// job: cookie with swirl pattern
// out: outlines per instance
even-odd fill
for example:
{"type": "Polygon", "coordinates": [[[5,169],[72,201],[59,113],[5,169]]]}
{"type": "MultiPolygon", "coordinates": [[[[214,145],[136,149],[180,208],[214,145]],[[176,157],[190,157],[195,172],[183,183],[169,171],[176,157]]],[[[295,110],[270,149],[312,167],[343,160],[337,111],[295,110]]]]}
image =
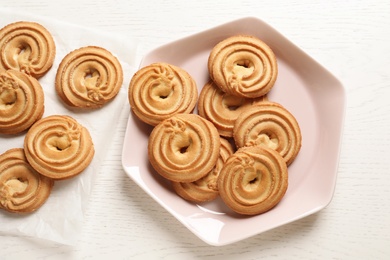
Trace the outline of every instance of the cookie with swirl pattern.
{"type": "Polygon", "coordinates": [[[41,118],[44,112],[44,92],[38,80],[22,72],[15,70],[8,70],[0,73],[0,134],[17,134],[26,130],[35,122],[41,118]]]}
{"type": "Polygon", "coordinates": [[[93,158],[94,154],[94,147],[92,139],[88,130],[72,117],[64,115],[52,115],[41,119],[34,124],[28,131],[24,140],[24,148],[27,159],[33,168],[41,174],[50,178],[57,180],[67,179],[75,176],[81,173],[89,165],[93,158]]]}
{"type": "Polygon", "coordinates": [[[236,35],[225,39],[216,44],[211,51],[208,60],[208,70],[211,78],[223,91],[233,95],[249,98],[256,98],[267,94],[273,87],[277,78],[278,72],[277,60],[275,55],[271,48],[263,41],[254,36],[246,35],[236,35]]]}
{"type": "Polygon", "coordinates": [[[292,113],[279,103],[269,101],[256,104],[242,112],[236,120],[233,131],[233,136],[237,147],[260,145],[273,149],[280,153],[288,165],[292,163],[300,151],[302,144],[302,137],[300,127],[297,120],[292,113]]]}
{"type": "Polygon", "coordinates": [[[18,70],[36,78],[40,78],[49,71],[53,64],[56,53],[56,46],[53,37],[49,31],[39,23],[26,21],[18,21],[20,22],[11,23],[0,29],[0,71],[10,69],[18,70]]]}
{"type": "Polygon", "coordinates": [[[91,109],[100,108],[116,97],[119,92],[123,82],[123,72],[122,67],[119,61],[111,52],[104,48],[96,46],[85,46],[70,52],[63,58],[57,70],[55,81],[55,85],[56,91],[60,98],[68,105],[72,107],[91,109]]]}
{"type": "Polygon", "coordinates": [[[221,136],[228,137],[233,137],[233,132],[234,124],[236,119],[240,114],[246,108],[254,104],[268,99],[266,95],[256,98],[248,98],[235,96],[228,93],[224,92],[219,88],[216,85],[213,81],[208,81],[201,90],[198,101],[198,111],[199,115],[209,120],[215,125],[219,132],[221,136]]]}
{"type": "Polygon", "coordinates": [[[228,158],[223,167],[220,173],[218,181],[218,188],[222,199],[228,207],[239,214],[250,215],[255,215],[264,213],[275,207],[283,199],[288,187],[288,170],[287,165],[282,156],[277,152],[269,148],[258,146],[242,147],[228,158]]]}
{"type": "Polygon", "coordinates": [[[176,182],[190,182],[198,180],[206,175],[211,171],[218,159],[220,146],[220,137],[217,130],[213,124],[200,116],[195,114],[178,114],[166,119],[153,128],[148,141],[148,157],[151,164],[156,171],[162,176],[169,180],[176,182]]]}
{"type": "Polygon", "coordinates": [[[135,73],[131,80],[128,91],[129,102],[132,110],[139,119],[146,123],[154,126],[166,119],[176,114],[188,113],[192,112],[196,104],[198,97],[197,86],[195,81],[188,72],[181,68],[167,63],[160,62],[151,64],[142,68],[135,73]]]}
{"type": "Polygon", "coordinates": [[[54,182],[53,180],[42,175],[32,168],[25,156],[23,148],[13,148],[0,155],[0,208],[13,213],[30,213],[37,210],[39,208],[45,203],[51,192],[54,182]]]}
{"type": "Polygon", "coordinates": [[[221,142],[219,156],[217,161],[215,165],[211,171],[205,176],[200,179],[193,182],[172,182],[172,186],[176,193],[183,198],[189,201],[200,203],[213,200],[219,196],[219,194],[217,182],[219,174],[227,158],[233,154],[234,150],[230,142],[224,138],[219,139],[221,142]]]}

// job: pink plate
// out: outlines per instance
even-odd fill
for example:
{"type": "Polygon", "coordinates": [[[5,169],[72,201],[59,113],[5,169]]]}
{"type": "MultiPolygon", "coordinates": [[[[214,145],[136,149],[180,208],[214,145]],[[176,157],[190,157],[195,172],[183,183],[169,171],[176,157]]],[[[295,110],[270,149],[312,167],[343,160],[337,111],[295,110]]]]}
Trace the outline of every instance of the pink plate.
{"type": "Polygon", "coordinates": [[[149,164],[147,154],[148,136],[152,128],[139,121],[131,112],[128,122],[123,148],[122,163],[127,175],[147,193],[198,237],[210,245],[225,245],[244,239],[315,213],[327,206],[332,198],[336,181],[342,130],[345,111],[345,92],[341,83],[329,72],[273,28],[257,18],[243,18],[193,35],[170,43],[153,50],[146,55],[140,65],[142,67],[154,62],[167,62],[183,68],[193,76],[200,90],[208,79],[207,60],[212,47],[223,39],[236,34],[251,34],[265,41],[274,51],[278,60],[279,72],[276,84],[269,94],[269,99],[282,104],[295,116],[301,128],[302,136],[302,148],[297,158],[289,168],[289,188],[281,202],[274,208],[266,213],[250,217],[239,216],[228,209],[220,199],[203,204],[190,203],[182,199],[171,189],[170,184],[157,174],[149,164]]]}

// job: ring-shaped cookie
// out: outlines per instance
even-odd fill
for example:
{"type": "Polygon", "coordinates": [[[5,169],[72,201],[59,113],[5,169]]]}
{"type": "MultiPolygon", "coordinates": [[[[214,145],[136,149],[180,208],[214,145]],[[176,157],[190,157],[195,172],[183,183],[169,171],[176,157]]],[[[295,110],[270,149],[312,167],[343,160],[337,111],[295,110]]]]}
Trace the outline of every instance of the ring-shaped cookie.
{"type": "Polygon", "coordinates": [[[17,134],[27,129],[36,121],[41,118],[44,112],[44,92],[38,80],[22,72],[14,70],[8,70],[0,73],[0,134],[17,134]]]}
{"type": "Polygon", "coordinates": [[[220,42],[213,47],[208,60],[208,68],[211,79],[225,92],[236,96],[240,96],[250,98],[254,98],[262,96],[268,93],[274,85],[277,77],[278,71],[276,56],[268,45],[256,37],[244,35],[240,35],[230,37],[220,42]]]}
{"type": "Polygon", "coordinates": [[[262,145],[275,150],[280,153],[288,165],[290,165],[296,157],[300,150],[302,139],[300,128],[298,123],[294,116],[286,109],[281,105],[277,103],[268,101],[256,104],[242,112],[236,121],[234,126],[233,135],[236,145],[239,148],[245,146],[262,145]]]}
{"type": "Polygon", "coordinates": [[[193,202],[200,203],[213,200],[218,197],[219,194],[217,181],[218,179],[219,173],[228,157],[234,153],[233,147],[227,139],[221,138],[220,153],[217,161],[214,167],[207,175],[196,181],[192,182],[172,182],[172,186],[178,195],[187,200],[193,202]]]}
{"type": "Polygon", "coordinates": [[[228,158],[223,167],[220,173],[218,181],[218,188],[222,199],[228,207],[239,214],[250,215],[254,215],[263,213],[271,209],[277,205],[285,195],[288,185],[288,171],[286,163],[279,153],[271,149],[259,146],[253,146],[240,148],[236,153],[228,158]]]}
{"type": "Polygon", "coordinates": [[[215,125],[219,132],[221,136],[228,137],[233,137],[233,132],[234,122],[243,110],[255,103],[263,101],[267,99],[266,95],[258,98],[252,99],[241,97],[234,96],[223,91],[215,85],[214,81],[208,81],[202,89],[199,96],[198,105],[198,113],[203,117],[209,120],[215,125]]]}
{"type": "Polygon", "coordinates": [[[94,148],[92,140],[88,130],[71,117],[63,115],[52,115],[39,120],[27,132],[24,143],[24,147],[27,159],[33,168],[43,175],[58,180],[70,178],[81,173],[90,163],[94,155],[94,148]]]}
{"type": "Polygon", "coordinates": [[[206,175],[214,166],[219,156],[220,142],[220,138],[217,130],[212,123],[201,117],[195,114],[177,114],[163,121],[154,127],[150,135],[148,145],[148,152],[149,160],[154,169],[161,175],[169,180],[177,182],[190,182],[198,180],[206,175]]]}
{"type": "Polygon", "coordinates": [[[31,167],[26,158],[22,148],[13,148],[0,155],[0,208],[4,209],[10,212],[19,213],[29,213],[34,211],[44,204],[51,192],[54,181],[40,174],[31,167]]]}
{"type": "Polygon", "coordinates": [[[165,63],[153,63],[137,71],[132,78],[129,87],[128,94],[129,100],[132,110],[139,119],[153,126],[175,114],[190,113],[195,107],[198,97],[197,87],[194,79],[185,70],[173,65],[165,63]]]}
{"type": "Polygon", "coordinates": [[[52,36],[46,28],[39,24],[34,22],[21,21],[19,22],[11,23],[0,29],[0,70],[15,69],[23,72],[36,78],[39,78],[46,74],[53,64],[56,52],[56,47],[52,36]]]}
{"type": "Polygon", "coordinates": [[[118,59],[110,52],[102,47],[92,46],[87,46],[74,50],[66,55],[61,62],[57,70],[55,82],[55,87],[58,94],[65,103],[70,106],[82,108],[90,108],[92,109],[101,107],[112,99],[118,94],[123,82],[123,72],[122,67],[118,59]]]}

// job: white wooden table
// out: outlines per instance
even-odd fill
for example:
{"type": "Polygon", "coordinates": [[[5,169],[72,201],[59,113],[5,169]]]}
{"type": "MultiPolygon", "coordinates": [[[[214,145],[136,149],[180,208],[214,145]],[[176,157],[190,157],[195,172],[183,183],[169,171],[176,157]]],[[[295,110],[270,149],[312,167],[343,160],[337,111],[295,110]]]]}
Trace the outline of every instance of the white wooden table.
{"type": "Polygon", "coordinates": [[[140,40],[139,59],[150,49],[174,40],[244,16],[254,16],[266,21],[328,69],[342,81],[347,91],[347,106],[337,184],[333,200],[324,210],[292,223],[231,245],[220,247],[209,246],[196,237],[145,193],[126,176],[121,165],[121,151],[128,116],[121,117],[114,139],[95,183],[87,211],[83,230],[75,246],[67,246],[43,240],[25,237],[0,236],[0,259],[117,259],[130,258],[153,259],[237,259],[389,259],[390,255],[390,41],[390,2],[386,0],[326,1],[230,1],[226,0],[208,1],[204,0],[190,1],[170,0],[160,1],[104,0],[89,1],[77,0],[58,1],[54,0],[14,0],[1,2],[1,8],[10,8],[117,34],[136,38],[140,40]]]}

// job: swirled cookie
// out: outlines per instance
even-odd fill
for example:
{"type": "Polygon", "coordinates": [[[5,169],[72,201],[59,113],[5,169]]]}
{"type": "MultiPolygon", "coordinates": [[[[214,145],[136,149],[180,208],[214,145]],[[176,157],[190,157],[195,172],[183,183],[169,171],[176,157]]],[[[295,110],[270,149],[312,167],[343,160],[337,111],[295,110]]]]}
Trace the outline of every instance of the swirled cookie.
{"type": "Polygon", "coordinates": [[[189,201],[200,203],[213,200],[218,197],[219,193],[217,183],[219,173],[228,157],[234,153],[233,147],[227,139],[221,138],[221,142],[219,156],[217,161],[214,167],[207,175],[196,181],[183,183],[184,182],[172,182],[172,186],[178,195],[185,199],[189,201]]]}
{"type": "Polygon", "coordinates": [[[215,125],[219,132],[221,136],[228,137],[233,137],[233,131],[234,123],[239,114],[246,108],[250,106],[255,103],[263,101],[267,99],[266,95],[258,98],[252,99],[241,97],[234,96],[228,93],[222,91],[221,89],[217,87],[213,81],[208,81],[202,89],[199,96],[198,103],[198,111],[199,115],[209,120],[215,125]]]}
{"type": "Polygon", "coordinates": [[[220,173],[218,181],[218,188],[222,199],[228,207],[239,214],[250,215],[254,215],[263,213],[275,207],[281,200],[284,196],[288,186],[288,170],[285,162],[279,153],[271,149],[259,146],[253,146],[240,148],[236,153],[227,159],[220,173]]]}
{"type": "Polygon", "coordinates": [[[268,93],[273,86],[277,78],[278,70],[276,58],[273,52],[269,46],[256,37],[243,35],[238,35],[227,38],[215,45],[211,51],[208,61],[208,68],[211,79],[225,92],[236,96],[240,96],[250,98],[254,98],[262,96],[268,93]]]}
{"type": "Polygon", "coordinates": [[[44,204],[51,192],[54,181],[40,174],[32,168],[26,159],[23,149],[19,148],[13,148],[0,155],[0,208],[1,208],[10,212],[23,213],[29,213],[34,211],[44,204]]]}
{"type": "Polygon", "coordinates": [[[65,103],[70,106],[82,108],[99,108],[114,98],[118,94],[123,82],[123,71],[120,63],[116,57],[110,52],[103,48],[95,46],[87,46],[74,50],[66,55],[61,62],[57,70],[55,82],[55,87],[58,94],[65,103]]]}
{"type": "Polygon", "coordinates": [[[218,159],[220,146],[220,137],[217,130],[212,123],[201,117],[195,114],[177,114],[167,119],[166,119],[153,128],[149,138],[148,147],[148,154],[149,160],[154,169],[161,175],[169,180],[177,182],[190,182],[198,180],[211,171],[218,159]]]}
{"type": "Polygon", "coordinates": [[[0,29],[0,71],[2,70],[13,69],[21,71],[36,78],[40,78],[49,71],[53,64],[56,52],[56,48],[55,43],[50,33],[46,28],[39,24],[34,22],[21,21],[19,22],[11,23],[0,29]]]}
{"type": "Polygon", "coordinates": [[[189,113],[193,110],[196,104],[198,96],[197,87],[195,82],[188,72],[176,66],[165,63],[154,63],[140,69],[135,73],[131,80],[128,91],[129,102],[134,113],[138,118],[146,123],[154,126],[165,119],[176,114],[189,113]]]}
{"type": "Polygon", "coordinates": [[[275,150],[281,154],[286,161],[287,165],[291,164],[299,152],[301,147],[301,134],[299,124],[293,115],[281,105],[270,101],[259,103],[243,111],[237,119],[234,126],[233,132],[233,136],[237,147],[257,145],[263,145],[275,150]]]}
{"type": "Polygon", "coordinates": [[[22,72],[14,70],[8,70],[0,73],[0,134],[17,134],[27,129],[36,121],[41,118],[44,112],[44,92],[38,80],[22,72]]]}
{"type": "Polygon", "coordinates": [[[63,115],[52,115],[39,120],[29,129],[24,141],[24,146],[26,157],[33,168],[41,174],[56,180],[66,179],[74,176],[82,172],[90,163],[94,155],[94,148],[92,140],[88,130],[71,117],[63,115]]]}

